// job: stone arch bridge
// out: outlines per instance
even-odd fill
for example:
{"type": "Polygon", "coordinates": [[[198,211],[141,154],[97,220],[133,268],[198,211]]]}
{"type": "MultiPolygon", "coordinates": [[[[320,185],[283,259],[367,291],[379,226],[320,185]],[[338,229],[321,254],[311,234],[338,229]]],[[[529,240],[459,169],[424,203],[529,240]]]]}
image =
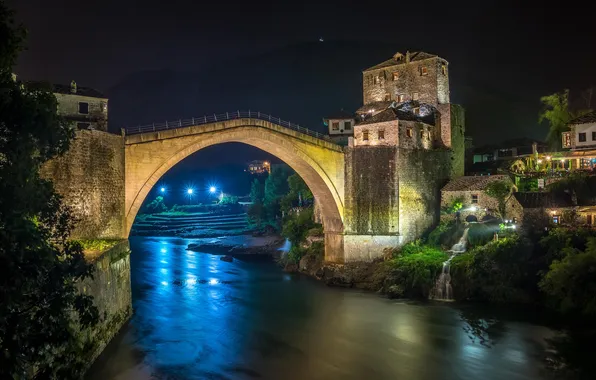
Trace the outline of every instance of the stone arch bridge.
{"type": "Polygon", "coordinates": [[[153,187],[167,171],[188,156],[208,146],[231,142],[239,142],[254,146],[281,159],[299,174],[308,185],[320,206],[326,237],[326,259],[332,261],[340,261],[343,255],[341,236],[343,232],[344,201],[344,156],[343,147],[325,140],[322,135],[282,120],[259,112],[236,112],[227,114],[127,129],[124,137],[125,151],[125,235],[129,233],[135,218],[143,202],[153,187]]]}

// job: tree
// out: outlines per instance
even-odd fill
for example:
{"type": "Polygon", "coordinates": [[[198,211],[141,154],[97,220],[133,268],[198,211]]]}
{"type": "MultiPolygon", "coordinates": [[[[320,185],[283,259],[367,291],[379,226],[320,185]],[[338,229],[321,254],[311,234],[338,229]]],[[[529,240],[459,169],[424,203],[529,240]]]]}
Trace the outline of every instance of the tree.
{"type": "Polygon", "coordinates": [[[486,189],[486,194],[491,197],[497,200],[498,204],[498,211],[501,218],[504,218],[506,209],[505,206],[505,202],[512,190],[512,186],[509,182],[500,180],[489,183],[486,189]]]}
{"type": "Polygon", "coordinates": [[[67,241],[75,219],[49,181],[40,178],[39,169],[43,163],[67,150],[74,135],[74,128],[57,115],[57,100],[50,91],[27,89],[13,79],[12,68],[21,49],[25,33],[21,26],[14,23],[12,12],[0,1],[0,311],[0,378],[25,378],[33,375],[39,378],[56,378],[65,379],[78,377],[88,358],[83,355],[81,342],[77,338],[79,329],[90,326],[98,320],[98,313],[89,296],[81,295],[75,285],[82,279],[90,276],[92,268],[86,263],[80,244],[67,241]]]}
{"type": "Polygon", "coordinates": [[[569,121],[586,113],[590,110],[582,110],[575,112],[569,111],[569,90],[565,89],[563,92],[541,97],[540,101],[543,103],[543,109],[539,116],[539,122],[547,121],[549,125],[549,131],[547,135],[547,141],[551,149],[560,150],[562,146],[561,134],[569,129],[567,126],[569,121]]]}
{"type": "Polygon", "coordinates": [[[296,206],[303,206],[309,203],[313,200],[313,195],[312,193],[302,178],[296,173],[288,177],[288,183],[289,191],[281,200],[280,206],[282,211],[289,212],[292,207],[296,206]]]}
{"type": "Polygon", "coordinates": [[[264,193],[264,186],[256,177],[252,182],[251,186],[250,197],[253,204],[259,203],[263,203],[264,193]]]}
{"type": "Polygon", "coordinates": [[[288,192],[288,184],[287,180],[290,174],[291,169],[285,166],[278,166],[273,168],[270,174],[265,181],[264,194],[263,202],[266,216],[270,221],[274,221],[279,215],[281,198],[288,192]]]}
{"type": "Polygon", "coordinates": [[[596,273],[596,238],[592,237],[588,241],[584,252],[574,247],[567,247],[563,249],[564,259],[553,261],[549,270],[540,282],[540,289],[550,297],[555,307],[563,313],[577,313],[589,318],[596,318],[596,276],[593,275],[596,273]]]}
{"type": "Polygon", "coordinates": [[[163,196],[157,196],[156,198],[145,206],[145,211],[148,215],[149,214],[159,213],[167,211],[167,208],[164,202],[164,200],[163,196]]]}

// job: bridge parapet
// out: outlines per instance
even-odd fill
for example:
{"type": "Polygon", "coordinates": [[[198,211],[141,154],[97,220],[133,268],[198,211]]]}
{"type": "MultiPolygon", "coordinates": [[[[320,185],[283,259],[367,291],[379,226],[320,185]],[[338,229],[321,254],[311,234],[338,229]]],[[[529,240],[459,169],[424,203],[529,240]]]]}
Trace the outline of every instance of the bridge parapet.
{"type": "Polygon", "coordinates": [[[133,135],[144,134],[152,132],[158,132],[211,124],[218,124],[228,128],[230,123],[225,122],[242,119],[244,126],[246,122],[251,122],[255,125],[267,127],[275,126],[284,128],[285,129],[275,128],[271,128],[286,133],[288,129],[300,133],[294,137],[301,137],[304,135],[320,140],[324,140],[330,144],[328,147],[332,149],[343,151],[342,147],[330,141],[329,136],[288,121],[263,113],[256,111],[235,111],[221,114],[206,115],[202,117],[186,119],[181,119],[174,121],[168,121],[161,123],[154,123],[147,125],[126,128],[124,129],[127,136],[133,135]],[[270,123],[259,123],[255,121],[264,121],[270,123]]]}

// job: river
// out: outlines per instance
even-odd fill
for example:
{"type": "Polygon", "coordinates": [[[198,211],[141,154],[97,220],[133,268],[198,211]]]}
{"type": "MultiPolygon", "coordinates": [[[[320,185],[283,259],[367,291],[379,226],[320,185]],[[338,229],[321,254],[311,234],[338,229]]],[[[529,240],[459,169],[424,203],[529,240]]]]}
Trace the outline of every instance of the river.
{"type": "Polygon", "coordinates": [[[88,375],[88,380],[131,379],[326,379],[406,379],[410,380],[463,379],[548,379],[549,373],[544,366],[547,349],[545,339],[555,334],[547,328],[521,319],[483,312],[468,306],[463,308],[451,303],[418,303],[385,299],[376,294],[348,289],[331,288],[304,276],[286,274],[268,260],[223,262],[217,256],[185,250],[192,239],[132,237],[130,241],[134,316],[94,364],[88,375]]]}

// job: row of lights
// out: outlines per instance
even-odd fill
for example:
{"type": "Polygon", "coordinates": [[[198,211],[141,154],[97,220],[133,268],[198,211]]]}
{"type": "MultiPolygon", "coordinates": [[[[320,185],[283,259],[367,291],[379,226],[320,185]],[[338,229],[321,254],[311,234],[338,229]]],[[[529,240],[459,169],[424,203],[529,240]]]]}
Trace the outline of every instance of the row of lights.
{"type": "MultiPolygon", "coordinates": [[[[209,193],[213,194],[216,193],[217,189],[215,186],[210,186],[208,190],[209,192],[209,193]]],[[[190,196],[192,196],[194,193],[194,189],[190,187],[186,189],[186,193],[190,196]]],[[[160,193],[165,194],[166,190],[166,187],[163,186],[159,188],[160,193]]]]}

